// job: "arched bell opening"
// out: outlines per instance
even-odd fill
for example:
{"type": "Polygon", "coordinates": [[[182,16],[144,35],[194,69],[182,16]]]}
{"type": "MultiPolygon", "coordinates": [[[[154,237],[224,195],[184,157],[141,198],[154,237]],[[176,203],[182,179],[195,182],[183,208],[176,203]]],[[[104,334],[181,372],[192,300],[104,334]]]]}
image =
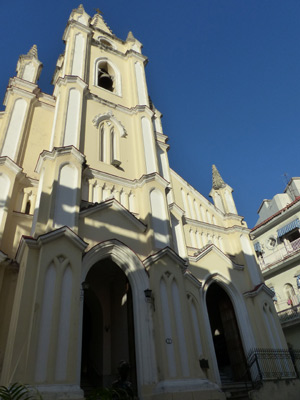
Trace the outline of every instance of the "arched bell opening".
{"type": "Polygon", "coordinates": [[[223,383],[227,381],[239,381],[248,380],[247,367],[246,360],[241,338],[233,305],[229,297],[223,288],[216,283],[212,283],[209,287],[207,292],[206,301],[214,347],[220,375],[221,380],[223,383]]]}
{"type": "Polygon", "coordinates": [[[31,203],[29,199],[26,204],[25,210],[25,214],[30,214],[31,204],[31,203]]]}
{"type": "Polygon", "coordinates": [[[114,72],[110,65],[107,62],[103,61],[98,64],[98,69],[97,84],[98,86],[103,88],[112,92],[114,91],[114,87],[113,83],[114,79],[114,72]]]}
{"type": "Polygon", "coordinates": [[[133,310],[132,293],[130,284],[124,272],[110,258],[106,258],[96,263],[90,269],[82,286],[84,293],[81,370],[81,386],[86,393],[93,388],[107,387],[108,388],[112,387],[118,378],[118,368],[121,361],[129,362],[130,368],[127,379],[131,384],[134,392],[136,393],[136,367],[133,310]]]}

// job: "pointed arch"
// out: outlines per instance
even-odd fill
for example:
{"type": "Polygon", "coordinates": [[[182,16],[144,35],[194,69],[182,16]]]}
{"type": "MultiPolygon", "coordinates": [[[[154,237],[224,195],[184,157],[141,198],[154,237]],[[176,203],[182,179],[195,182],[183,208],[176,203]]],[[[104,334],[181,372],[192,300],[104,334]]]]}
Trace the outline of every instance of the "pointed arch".
{"type": "MultiPolygon", "coordinates": [[[[232,282],[225,277],[217,273],[206,276],[204,280],[202,288],[200,290],[200,295],[202,299],[201,304],[203,308],[204,323],[206,327],[206,332],[211,332],[208,311],[206,303],[207,292],[210,286],[214,283],[218,284],[222,288],[229,298],[232,304],[234,310],[241,339],[245,354],[248,354],[251,349],[255,347],[255,341],[249,318],[247,309],[242,295],[232,282]]],[[[210,353],[215,355],[215,351],[212,334],[208,334],[208,344],[210,353]]],[[[213,356],[212,361],[214,370],[220,384],[220,379],[219,370],[216,358],[213,356]]]]}
{"type": "Polygon", "coordinates": [[[84,282],[89,270],[99,261],[109,258],[124,272],[128,279],[132,290],[134,319],[135,344],[136,354],[137,371],[138,387],[151,384],[157,381],[156,372],[156,368],[155,351],[152,333],[153,325],[151,311],[145,299],[144,290],[149,288],[149,279],[142,262],[133,251],[120,241],[114,239],[100,243],[87,252],[83,258],[83,263],[81,280],[84,282]]]}

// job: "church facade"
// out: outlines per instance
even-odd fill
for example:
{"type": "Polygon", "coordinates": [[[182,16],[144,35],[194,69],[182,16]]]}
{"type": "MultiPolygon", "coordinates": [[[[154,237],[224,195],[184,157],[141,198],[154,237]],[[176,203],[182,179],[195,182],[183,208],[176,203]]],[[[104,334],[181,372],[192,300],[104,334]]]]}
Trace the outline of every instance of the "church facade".
{"type": "MultiPolygon", "coordinates": [[[[53,78],[54,95],[43,94],[37,84],[42,66],[35,47],[19,58],[16,76],[10,79],[4,102],[5,109],[0,116],[0,384],[7,385],[13,382],[25,382],[36,386],[46,398],[83,398],[85,386],[110,387],[116,379],[119,362],[124,359],[131,365],[129,378],[138,399],[225,399],[224,384],[255,380],[260,366],[247,361],[256,349],[271,349],[284,352],[288,348],[272,302],[273,293],[264,283],[249,236],[247,225],[237,212],[231,190],[213,165],[213,185],[210,202],[169,167],[167,138],[163,131],[160,113],[149,99],[144,68],[148,59],[141,52],[141,44],[130,32],[125,42],[115,36],[99,14],[91,18],[80,5],[71,14],[63,36],[66,46],[64,54],[59,56],[53,78]]],[[[288,356],[279,367],[279,378],[292,380],[297,376],[288,356]]],[[[296,383],[294,379],[285,392],[292,398],[296,383]]]]}

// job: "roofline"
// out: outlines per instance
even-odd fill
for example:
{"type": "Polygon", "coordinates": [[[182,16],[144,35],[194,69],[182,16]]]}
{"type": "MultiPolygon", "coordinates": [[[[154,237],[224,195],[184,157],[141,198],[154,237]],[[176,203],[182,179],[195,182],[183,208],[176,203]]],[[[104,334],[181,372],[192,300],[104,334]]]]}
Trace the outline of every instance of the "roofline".
{"type": "Polygon", "coordinates": [[[266,224],[270,221],[283,213],[283,212],[292,207],[292,206],[300,201],[300,196],[297,196],[295,200],[290,203],[283,208],[278,211],[266,219],[256,226],[251,229],[251,232],[253,232],[262,226],[266,224]]]}

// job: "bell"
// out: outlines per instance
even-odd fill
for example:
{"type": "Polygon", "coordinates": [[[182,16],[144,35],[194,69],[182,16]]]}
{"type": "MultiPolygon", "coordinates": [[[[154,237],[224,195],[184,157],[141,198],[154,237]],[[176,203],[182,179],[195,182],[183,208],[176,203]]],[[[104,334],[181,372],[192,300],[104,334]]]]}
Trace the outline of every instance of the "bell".
{"type": "Polygon", "coordinates": [[[98,80],[98,84],[99,86],[108,90],[112,91],[113,82],[111,76],[105,71],[101,70],[99,71],[98,80]]]}

